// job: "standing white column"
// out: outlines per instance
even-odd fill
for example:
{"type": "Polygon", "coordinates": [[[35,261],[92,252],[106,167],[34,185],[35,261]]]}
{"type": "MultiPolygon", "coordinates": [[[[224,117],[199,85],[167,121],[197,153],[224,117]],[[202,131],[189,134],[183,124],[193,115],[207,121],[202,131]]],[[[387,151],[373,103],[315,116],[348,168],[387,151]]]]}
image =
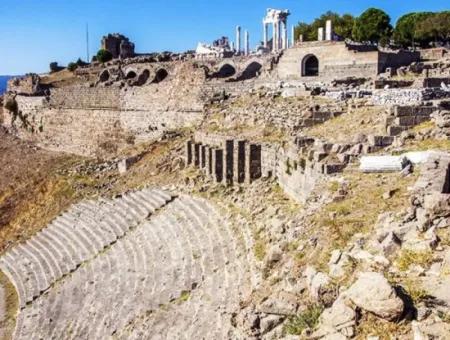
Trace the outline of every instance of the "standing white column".
{"type": "Polygon", "coordinates": [[[319,27],[318,30],[318,41],[323,41],[324,39],[324,29],[323,27],[319,27]]]}
{"type": "Polygon", "coordinates": [[[287,23],[286,21],[282,21],[282,47],[283,49],[287,49],[288,47],[288,38],[287,27],[287,23]]]}
{"type": "Polygon", "coordinates": [[[264,32],[263,37],[263,45],[266,49],[267,48],[268,42],[268,24],[264,22],[263,23],[263,28],[264,32]]]}
{"type": "Polygon", "coordinates": [[[273,25],[273,30],[272,45],[272,49],[275,53],[278,49],[278,27],[277,22],[274,22],[273,25]]]}
{"type": "Polygon", "coordinates": [[[238,26],[236,28],[236,52],[239,54],[241,50],[241,28],[242,27],[238,26]]]}
{"type": "Polygon", "coordinates": [[[282,50],[283,48],[283,33],[281,25],[281,21],[279,19],[278,22],[278,40],[278,50],[282,50]]]}
{"type": "Polygon", "coordinates": [[[330,41],[332,40],[332,22],[331,20],[327,20],[326,23],[325,36],[325,40],[330,41]]]}
{"type": "Polygon", "coordinates": [[[294,47],[295,45],[295,27],[293,24],[291,27],[291,46],[294,47]]]}
{"type": "Polygon", "coordinates": [[[246,29],[244,37],[244,44],[245,44],[244,48],[244,52],[247,57],[250,53],[250,46],[249,37],[249,33],[246,29]]]}

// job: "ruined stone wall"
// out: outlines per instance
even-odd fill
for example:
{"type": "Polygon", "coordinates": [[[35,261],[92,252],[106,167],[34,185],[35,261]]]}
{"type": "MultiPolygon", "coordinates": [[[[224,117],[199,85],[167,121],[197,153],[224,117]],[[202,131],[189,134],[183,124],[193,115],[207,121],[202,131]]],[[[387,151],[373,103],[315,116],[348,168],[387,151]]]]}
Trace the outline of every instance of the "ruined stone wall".
{"type": "Polygon", "coordinates": [[[433,88],[428,88],[426,89],[397,89],[375,90],[372,97],[372,103],[375,105],[386,105],[390,106],[397,105],[419,105],[423,102],[432,100],[450,98],[450,92],[445,91],[441,89],[433,88]]]}
{"type": "Polygon", "coordinates": [[[420,59],[420,52],[400,51],[391,51],[387,52],[383,51],[379,51],[378,73],[382,73],[386,71],[386,69],[390,67],[395,69],[399,67],[409,65],[414,62],[418,62],[420,59]]]}
{"type": "Polygon", "coordinates": [[[300,79],[305,80],[327,80],[351,77],[366,78],[375,76],[380,73],[385,71],[387,67],[397,68],[411,63],[420,59],[420,54],[417,52],[401,51],[397,52],[385,51],[381,52],[372,48],[365,50],[350,46],[347,46],[345,42],[311,42],[300,44],[293,48],[286,50],[280,60],[277,70],[278,77],[283,80],[296,80],[300,79]],[[319,77],[306,77],[302,76],[303,61],[310,55],[316,56],[319,62],[319,77]]]}
{"type": "Polygon", "coordinates": [[[115,86],[107,87],[102,86],[94,87],[75,86],[53,89],[48,97],[38,97],[16,96],[21,119],[14,119],[12,112],[5,112],[5,125],[21,138],[33,141],[46,148],[85,155],[105,156],[130,144],[159,137],[167,130],[198,124],[203,117],[203,102],[200,97],[200,85],[202,80],[198,79],[194,70],[185,69],[176,76],[158,84],[152,84],[141,87],[128,87],[120,88],[115,86]]]}
{"type": "Polygon", "coordinates": [[[283,80],[293,80],[313,78],[318,77],[302,77],[302,62],[307,55],[315,55],[319,61],[319,78],[328,79],[332,79],[342,77],[368,77],[376,75],[378,71],[378,51],[364,52],[350,51],[346,46],[344,42],[322,42],[320,43],[305,43],[285,51],[279,62],[276,73],[278,77],[283,80]]]}
{"type": "Polygon", "coordinates": [[[72,86],[70,87],[56,88],[52,89],[49,99],[49,106],[53,108],[80,109],[85,108],[92,109],[96,108],[101,109],[105,108],[114,109],[120,109],[120,98],[121,90],[117,87],[98,87],[76,86],[72,86]]]}

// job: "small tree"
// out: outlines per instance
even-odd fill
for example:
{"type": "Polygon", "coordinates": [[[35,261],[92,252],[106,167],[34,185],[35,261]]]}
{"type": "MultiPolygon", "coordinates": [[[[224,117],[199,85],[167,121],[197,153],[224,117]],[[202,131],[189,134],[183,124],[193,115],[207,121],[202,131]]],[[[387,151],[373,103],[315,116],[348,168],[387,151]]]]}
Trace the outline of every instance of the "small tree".
{"type": "Polygon", "coordinates": [[[107,50],[103,49],[100,49],[97,54],[97,60],[102,63],[108,62],[109,61],[113,59],[113,56],[111,52],[107,50]]]}
{"type": "Polygon", "coordinates": [[[51,62],[49,66],[51,74],[52,73],[57,72],[62,70],[64,68],[60,66],[59,66],[57,62],[51,62]]]}
{"type": "Polygon", "coordinates": [[[412,46],[418,44],[424,46],[428,43],[426,37],[418,35],[418,27],[421,23],[421,22],[434,14],[430,12],[418,12],[416,13],[411,13],[404,15],[397,21],[395,29],[393,33],[393,37],[396,44],[405,47],[412,46]]]}
{"type": "Polygon", "coordinates": [[[88,65],[88,63],[84,62],[81,58],[77,58],[79,59],[76,61],[77,66],[82,67],[88,65]]]}
{"type": "Polygon", "coordinates": [[[360,42],[366,42],[377,43],[381,41],[387,41],[391,35],[392,31],[392,27],[390,24],[390,17],[383,11],[379,9],[373,8],[368,8],[361,16],[356,19],[352,32],[353,39],[360,42]]]}
{"type": "Polygon", "coordinates": [[[72,72],[74,72],[78,67],[78,65],[76,63],[72,62],[70,64],[69,62],[67,69],[72,72]]]}
{"type": "Polygon", "coordinates": [[[435,13],[428,17],[417,25],[417,30],[416,34],[421,38],[429,42],[442,43],[442,44],[446,43],[450,41],[450,10],[445,12],[435,13]]]}

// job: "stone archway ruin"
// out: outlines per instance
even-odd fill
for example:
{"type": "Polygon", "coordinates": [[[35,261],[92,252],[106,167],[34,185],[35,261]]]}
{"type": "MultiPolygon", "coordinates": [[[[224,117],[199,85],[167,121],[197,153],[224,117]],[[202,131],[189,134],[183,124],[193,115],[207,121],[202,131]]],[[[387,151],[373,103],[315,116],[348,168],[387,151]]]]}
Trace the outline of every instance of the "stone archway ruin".
{"type": "Polygon", "coordinates": [[[137,81],[137,85],[144,85],[148,80],[150,76],[150,72],[148,69],[144,69],[139,76],[137,81]]]}
{"type": "Polygon", "coordinates": [[[126,75],[125,74],[126,79],[133,79],[137,77],[137,73],[133,70],[127,70],[126,75]]]}
{"type": "Polygon", "coordinates": [[[262,68],[262,64],[261,63],[257,61],[252,61],[254,62],[249,63],[244,70],[237,80],[241,81],[242,80],[248,80],[254,78],[258,76],[262,68]]]}
{"type": "Polygon", "coordinates": [[[169,74],[166,69],[162,68],[157,71],[153,80],[152,83],[159,83],[166,79],[169,74]]]}
{"type": "Polygon", "coordinates": [[[236,68],[230,64],[229,63],[225,63],[220,67],[218,71],[214,73],[212,77],[215,78],[228,78],[235,75],[236,73],[236,68]]]}
{"type": "Polygon", "coordinates": [[[99,76],[99,81],[101,82],[105,82],[109,80],[110,78],[110,74],[108,70],[105,70],[101,72],[99,76]]]}
{"type": "Polygon", "coordinates": [[[318,58],[314,55],[312,54],[308,54],[310,55],[305,56],[302,61],[302,76],[307,77],[319,76],[319,62],[318,58]]]}

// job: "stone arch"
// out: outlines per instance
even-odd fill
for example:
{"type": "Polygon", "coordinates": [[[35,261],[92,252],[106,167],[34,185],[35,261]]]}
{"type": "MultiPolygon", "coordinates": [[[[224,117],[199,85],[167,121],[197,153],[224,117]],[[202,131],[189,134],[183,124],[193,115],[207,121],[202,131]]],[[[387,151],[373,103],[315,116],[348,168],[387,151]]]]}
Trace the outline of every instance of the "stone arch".
{"type": "Polygon", "coordinates": [[[313,76],[319,76],[319,61],[317,57],[313,54],[308,54],[303,58],[302,63],[302,76],[310,77],[313,76]]]}
{"type": "Polygon", "coordinates": [[[101,82],[105,82],[109,80],[110,78],[110,74],[108,70],[103,70],[99,75],[99,81],[101,82]]]}
{"type": "Polygon", "coordinates": [[[143,85],[147,82],[150,77],[150,71],[148,69],[144,69],[139,75],[137,82],[138,85],[143,85]]]}
{"type": "Polygon", "coordinates": [[[246,65],[242,73],[238,79],[239,80],[246,80],[254,78],[259,75],[260,72],[262,68],[262,63],[256,60],[253,60],[246,65]]]}
{"type": "Polygon", "coordinates": [[[166,79],[169,74],[166,69],[162,68],[161,68],[157,70],[153,79],[152,83],[159,83],[166,79]]]}
{"type": "Polygon", "coordinates": [[[212,77],[215,78],[228,78],[235,75],[236,73],[236,67],[234,66],[230,63],[223,63],[219,68],[213,75],[212,77]]]}
{"type": "Polygon", "coordinates": [[[133,79],[137,77],[137,72],[133,69],[129,69],[127,70],[126,70],[125,74],[125,78],[128,79],[133,79]]]}

